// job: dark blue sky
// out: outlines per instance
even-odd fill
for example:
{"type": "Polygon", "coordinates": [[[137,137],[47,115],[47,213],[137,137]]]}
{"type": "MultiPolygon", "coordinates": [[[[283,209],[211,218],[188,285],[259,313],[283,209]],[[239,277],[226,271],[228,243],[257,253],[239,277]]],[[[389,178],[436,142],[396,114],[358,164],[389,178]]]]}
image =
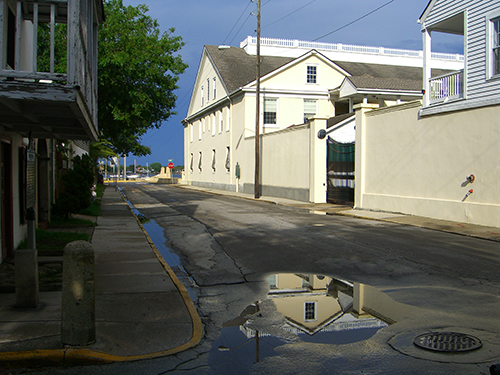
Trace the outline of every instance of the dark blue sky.
{"type": "MultiPolygon", "coordinates": [[[[428,4],[428,0],[352,0],[348,1],[332,0],[262,0],[261,25],[262,25],[261,37],[308,40],[314,40],[342,27],[382,6],[379,10],[356,22],[320,40],[321,42],[376,46],[409,49],[422,49],[422,39],[418,19],[428,4]]],[[[143,144],[151,147],[153,153],[146,157],[137,158],[131,154],[127,159],[127,165],[133,164],[135,158],[140,166],[157,162],[166,165],[169,159],[173,159],[175,165],[183,165],[183,128],[181,121],[186,115],[194,82],[201,56],[203,45],[216,45],[225,44],[236,46],[249,35],[256,35],[256,17],[249,13],[256,10],[256,4],[246,0],[123,0],[126,5],[146,4],[149,8],[149,15],[157,19],[163,32],[172,27],[176,28],[175,35],[181,36],[186,44],[180,54],[189,67],[179,80],[177,94],[177,115],[170,118],[161,128],[149,131],[143,138],[143,144]]],[[[436,34],[433,38],[432,51],[439,52],[462,53],[463,39],[459,37],[454,37],[436,34]]]]}

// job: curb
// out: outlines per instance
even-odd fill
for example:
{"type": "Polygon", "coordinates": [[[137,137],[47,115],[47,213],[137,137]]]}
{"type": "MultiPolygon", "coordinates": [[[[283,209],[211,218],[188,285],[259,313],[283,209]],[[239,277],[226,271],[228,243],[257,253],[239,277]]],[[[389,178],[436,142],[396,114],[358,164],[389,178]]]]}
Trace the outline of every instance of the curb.
{"type": "Polygon", "coordinates": [[[200,318],[186,288],[178,279],[173,271],[161,256],[158,250],[144,228],[142,224],[130,207],[123,196],[120,191],[121,197],[127,205],[127,207],[136,220],[151,248],[178,290],[191,317],[193,334],[190,340],[186,343],[180,346],[163,351],[140,355],[126,356],[120,356],[112,355],[87,348],[69,348],[25,351],[19,352],[2,352],[0,358],[0,364],[6,365],[6,368],[17,368],[27,366],[48,366],[69,364],[73,365],[78,364],[103,364],[115,362],[124,362],[151,359],[175,354],[197,346],[203,338],[204,332],[203,326],[200,318]]]}

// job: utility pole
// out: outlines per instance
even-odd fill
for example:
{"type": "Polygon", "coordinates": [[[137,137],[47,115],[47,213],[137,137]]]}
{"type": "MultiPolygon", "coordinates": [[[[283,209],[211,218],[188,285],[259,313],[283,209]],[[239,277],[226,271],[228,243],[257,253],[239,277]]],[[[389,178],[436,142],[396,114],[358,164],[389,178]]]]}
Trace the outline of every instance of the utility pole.
{"type": "Polygon", "coordinates": [[[254,195],[255,198],[260,198],[260,66],[261,62],[260,51],[260,35],[261,27],[260,23],[261,19],[261,0],[257,0],[257,62],[256,66],[257,70],[256,77],[256,114],[255,137],[255,177],[254,188],[255,186],[254,195]]]}

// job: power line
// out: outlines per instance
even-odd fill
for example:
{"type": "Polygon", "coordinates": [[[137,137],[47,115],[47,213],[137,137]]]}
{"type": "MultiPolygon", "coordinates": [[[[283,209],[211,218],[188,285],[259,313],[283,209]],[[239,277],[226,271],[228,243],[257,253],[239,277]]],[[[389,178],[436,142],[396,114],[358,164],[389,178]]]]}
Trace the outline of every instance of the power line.
{"type": "MultiPolygon", "coordinates": [[[[222,44],[226,44],[225,43],[227,39],[238,23],[243,15],[245,13],[252,2],[251,0],[250,0],[245,8],[241,14],[224,40],[222,44]]],[[[248,20],[248,17],[247,18],[248,20]]],[[[246,20],[245,21],[246,23],[246,20]]]]}
{"type": "Polygon", "coordinates": [[[231,44],[238,34],[239,32],[243,27],[252,14],[253,13],[249,13],[247,17],[241,26],[235,34],[234,36],[229,43],[230,44],[231,44]]]}
{"type": "MultiPolygon", "coordinates": [[[[251,16],[255,14],[252,12],[250,13],[249,13],[247,17],[241,26],[235,34],[234,36],[229,43],[230,44],[231,44],[239,33],[250,17],[251,16]]],[[[264,5],[263,3],[262,7],[266,5],[272,1],[273,0],[268,0],[264,5]]],[[[257,1],[255,0],[251,0],[251,3],[257,1]]],[[[248,9],[248,6],[247,7],[248,9]]]]}
{"type": "Polygon", "coordinates": [[[265,28],[274,24],[284,19],[301,10],[311,4],[315,2],[317,0],[312,0],[312,1],[294,11],[283,17],[271,23],[264,26],[262,27],[265,28]]]}
{"type": "Polygon", "coordinates": [[[313,41],[317,41],[323,38],[343,29],[374,13],[379,10],[386,6],[395,1],[396,0],[391,0],[386,3],[366,14],[342,26],[336,29],[331,32],[313,40],[313,41]]]}

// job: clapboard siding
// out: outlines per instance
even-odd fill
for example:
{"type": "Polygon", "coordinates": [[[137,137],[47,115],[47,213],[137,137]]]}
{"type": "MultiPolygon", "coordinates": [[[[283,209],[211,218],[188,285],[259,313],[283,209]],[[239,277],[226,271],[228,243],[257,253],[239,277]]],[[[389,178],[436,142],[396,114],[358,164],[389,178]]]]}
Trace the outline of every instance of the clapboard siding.
{"type": "Polygon", "coordinates": [[[425,20],[426,26],[431,26],[459,13],[464,11],[467,7],[467,1],[440,0],[435,3],[435,4],[431,11],[425,20]]]}
{"type": "Polygon", "coordinates": [[[423,21],[423,27],[431,29],[435,25],[462,12],[467,16],[466,22],[467,38],[465,45],[466,51],[465,71],[467,75],[466,86],[466,98],[473,100],[500,100],[500,79],[487,79],[486,74],[487,55],[486,46],[486,16],[489,12],[500,9],[500,0],[478,0],[470,1],[462,0],[458,1],[454,0],[438,0],[434,4],[423,21]]]}
{"type": "Polygon", "coordinates": [[[467,62],[466,60],[468,74],[467,89],[467,99],[483,99],[487,100],[491,99],[500,98],[500,81],[496,80],[488,80],[486,76],[487,50],[486,52],[486,14],[500,7],[500,1],[488,0],[490,1],[475,1],[469,5],[467,26],[468,30],[467,49],[467,62]]]}

